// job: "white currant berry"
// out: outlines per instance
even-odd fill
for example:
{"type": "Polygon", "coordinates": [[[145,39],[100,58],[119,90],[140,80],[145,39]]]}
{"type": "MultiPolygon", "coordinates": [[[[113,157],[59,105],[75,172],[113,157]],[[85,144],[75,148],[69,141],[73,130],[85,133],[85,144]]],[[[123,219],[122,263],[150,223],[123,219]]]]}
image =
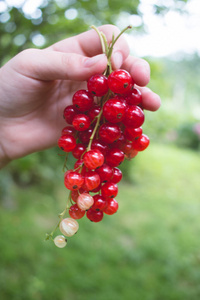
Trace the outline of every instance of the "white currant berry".
{"type": "Polygon", "coordinates": [[[77,232],[79,228],[79,224],[78,223],[75,219],[70,218],[66,218],[61,221],[59,226],[60,230],[62,233],[63,234],[68,237],[72,236],[77,232]]]}
{"type": "Polygon", "coordinates": [[[86,210],[90,208],[94,203],[94,200],[92,196],[88,193],[82,193],[82,195],[81,193],[77,199],[77,203],[78,207],[82,210],[86,210]]]}
{"type": "Polygon", "coordinates": [[[54,243],[57,247],[62,248],[63,248],[67,245],[67,241],[63,235],[59,235],[54,238],[54,243]]]}

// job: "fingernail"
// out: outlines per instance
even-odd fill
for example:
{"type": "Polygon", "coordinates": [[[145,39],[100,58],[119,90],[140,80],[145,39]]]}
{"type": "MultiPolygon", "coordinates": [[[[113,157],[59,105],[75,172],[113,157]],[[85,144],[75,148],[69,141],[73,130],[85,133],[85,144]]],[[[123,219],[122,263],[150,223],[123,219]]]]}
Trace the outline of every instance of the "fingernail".
{"type": "Polygon", "coordinates": [[[85,66],[83,67],[90,67],[94,65],[98,62],[102,60],[105,60],[105,54],[101,54],[90,58],[86,58],[83,65],[85,66]]]}
{"type": "Polygon", "coordinates": [[[113,63],[115,69],[119,69],[121,66],[123,62],[123,57],[121,53],[122,52],[116,52],[114,53],[113,54],[113,55],[112,59],[113,63]]]}

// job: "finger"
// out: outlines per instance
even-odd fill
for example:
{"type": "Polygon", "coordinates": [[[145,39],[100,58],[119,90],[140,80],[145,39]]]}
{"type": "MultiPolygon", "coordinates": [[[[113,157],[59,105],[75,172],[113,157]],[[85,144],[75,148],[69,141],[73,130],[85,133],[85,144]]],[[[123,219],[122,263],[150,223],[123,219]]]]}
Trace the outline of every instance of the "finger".
{"type": "MultiPolygon", "coordinates": [[[[52,45],[49,49],[52,49],[56,51],[63,52],[74,52],[83,55],[91,57],[102,53],[102,48],[101,44],[100,39],[97,33],[94,29],[90,30],[73,37],[63,40],[52,45]]],[[[112,58],[112,63],[114,69],[120,68],[123,62],[128,56],[129,52],[129,48],[127,43],[122,35],[117,41],[114,46],[112,58]],[[117,53],[116,55],[115,57],[115,53],[117,53]]],[[[110,25],[104,25],[98,28],[99,31],[103,32],[106,37],[108,44],[112,43],[113,36],[117,37],[120,31],[116,26],[110,25]]]]}
{"type": "Polygon", "coordinates": [[[158,110],[161,104],[161,100],[158,94],[155,93],[150,90],[149,88],[145,87],[141,87],[137,86],[137,88],[141,91],[142,95],[142,108],[143,108],[150,111],[154,111],[158,110]]]}
{"type": "Polygon", "coordinates": [[[148,84],[150,79],[150,67],[148,63],[148,62],[143,59],[139,58],[135,58],[132,56],[128,56],[128,57],[125,61],[122,66],[122,68],[126,69],[131,75],[133,78],[135,83],[140,86],[144,86],[148,84]]]}
{"type": "Polygon", "coordinates": [[[106,56],[103,54],[95,56],[90,58],[80,55],[72,53],[64,53],[55,51],[47,50],[30,49],[22,52],[15,58],[15,62],[13,65],[17,72],[30,77],[37,79],[46,81],[59,79],[83,81],[89,79],[90,76],[96,73],[102,73],[106,69],[107,61],[106,56]]]}

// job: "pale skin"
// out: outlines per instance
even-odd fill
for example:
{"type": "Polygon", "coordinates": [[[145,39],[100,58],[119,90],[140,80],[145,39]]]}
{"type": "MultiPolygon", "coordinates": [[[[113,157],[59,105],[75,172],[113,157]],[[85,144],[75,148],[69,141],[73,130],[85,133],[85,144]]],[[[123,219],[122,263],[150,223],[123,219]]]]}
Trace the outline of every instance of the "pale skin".
{"type": "MultiPolygon", "coordinates": [[[[106,69],[107,61],[106,57],[102,52],[101,45],[97,34],[93,29],[83,33],[56,43],[45,49],[28,49],[21,52],[13,58],[0,69],[0,169],[11,161],[35,152],[44,150],[55,146],[63,128],[67,125],[62,116],[64,108],[72,103],[72,97],[75,92],[82,88],[86,88],[86,82],[91,75],[98,73],[102,73],[106,69]]],[[[112,65],[113,69],[122,68],[130,72],[136,84],[142,92],[143,103],[142,104],[144,109],[152,111],[156,111],[160,106],[160,97],[156,94],[146,87],[150,79],[150,71],[149,64],[144,60],[130,55],[128,46],[122,35],[115,45],[112,56],[112,65]]],[[[108,42],[111,41],[113,32],[116,37],[119,32],[118,28],[112,25],[104,25],[98,28],[106,35],[108,42]]]]}

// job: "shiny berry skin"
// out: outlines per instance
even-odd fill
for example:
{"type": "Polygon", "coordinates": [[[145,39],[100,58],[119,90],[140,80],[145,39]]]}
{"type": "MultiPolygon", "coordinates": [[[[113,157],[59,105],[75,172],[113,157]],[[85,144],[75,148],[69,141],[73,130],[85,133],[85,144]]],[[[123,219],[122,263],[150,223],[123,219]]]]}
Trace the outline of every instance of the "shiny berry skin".
{"type": "Polygon", "coordinates": [[[122,172],[119,168],[115,167],[113,169],[113,175],[111,179],[112,182],[117,183],[121,181],[122,177],[122,172]]]}
{"type": "Polygon", "coordinates": [[[99,174],[101,182],[104,183],[110,180],[113,176],[113,171],[112,167],[106,164],[103,164],[102,166],[96,169],[96,172],[99,174]]]}
{"type": "Polygon", "coordinates": [[[78,135],[78,136],[80,140],[83,144],[88,144],[93,131],[93,130],[92,128],[88,128],[88,129],[84,131],[80,131],[78,135]]]}
{"type": "Polygon", "coordinates": [[[132,92],[126,97],[127,104],[133,105],[137,105],[141,104],[142,100],[142,95],[140,91],[136,88],[134,88],[130,91],[132,92]]]}
{"type": "Polygon", "coordinates": [[[77,202],[77,204],[80,209],[85,211],[86,210],[93,206],[94,201],[93,197],[88,193],[83,193],[81,194],[80,194],[78,198],[76,204],[77,202]]]}
{"type": "Polygon", "coordinates": [[[102,220],[104,215],[102,211],[99,211],[93,210],[91,207],[86,213],[87,218],[91,221],[96,223],[101,221],[102,220]]]}
{"type": "Polygon", "coordinates": [[[144,115],[143,111],[140,107],[133,105],[128,105],[126,109],[124,117],[123,122],[125,125],[125,126],[130,127],[137,128],[141,126],[144,122],[144,115]]]}
{"type": "Polygon", "coordinates": [[[137,151],[144,151],[149,145],[150,141],[147,135],[143,134],[139,137],[140,138],[135,139],[132,143],[133,148],[137,151]]]}
{"type": "Polygon", "coordinates": [[[71,191],[80,189],[84,182],[84,178],[83,177],[80,173],[76,171],[68,170],[69,171],[65,172],[64,177],[64,183],[67,189],[71,190],[71,191]]]}
{"type": "Polygon", "coordinates": [[[86,151],[86,146],[84,144],[78,143],[77,145],[76,143],[76,147],[72,150],[72,155],[77,159],[81,158],[82,154],[86,151]]]}
{"type": "Polygon", "coordinates": [[[85,215],[85,211],[80,209],[77,204],[75,204],[71,206],[69,210],[69,214],[71,218],[76,219],[80,219],[85,215]]]}
{"type": "Polygon", "coordinates": [[[124,159],[124,155],[123,151],[117,148],[110,148],[112,149],[108,150],[106,157],[106,163],[112,167],[116,167],[120,165],[123,161],[124,159]]]}
{"type": "Polygon", "coordinates": [[[78,223],[75,219],[69,218],[65,218],[64,220],[63,218],[59,225],[59,230],[60,228],[61,233],[68,237],[71,237],[72,236],[77,232],[79,228],[79,224],[78,223]]]}
{"type": "Polygon", "coordinates": [[[108,215],[112,215],[116,213],[118,209],[118,202],[114,199],[109,198],[107,201],[107,205],[105,209],[104,208],[104,213],[106,213],[108,215]]]}
{"type": "Polygon", "coordinates": [[[74,127],[72,126],[67,126],[63,128],[62,131],[62,135],[68,134],[67,135],[75,136],[76,131],[74,127]]]}
{"type": "Polygon", "coordinates": [[[91,121],[93,121],[95,118],[96,117],[99,115],[101,108],[100,106],[96,104],[97,105],[93,105],[90,110],[89,110],[87,115],[88,115],[91,121]]]}
{"type": "Polygon", "coordinates": [[[103,109],[103,115],[106,119],[109,122],[114,123],[118,123],[122,121],[124,117],[126,106],[125,102],[117,99],[118,98],[111,98],[104,104],[103,109]]]}
{"type": "Polygon", "coordinates": [[[77,131],[84,131],[89,128],[90,124],[90,120],[88,116],[84,114],[76,114],[74,118],[72,124],[77,131]]]}
{"type": "Polygon", "coordinates": [[[106,199],[109,198],[113,198],[117,196],[118,192],[118,187],[116,183],[111,182],[107,182],[102,186],[101,191],[102,196],[106,199]]]}
{"type": "Polygon", "coordinates": [[[91,147],[91,149],[95,150],[99,150],[104,156],[104,158],[108,150],[108,146],[107,144],[103,142],[98,139],[94,139],[92,142],[91,147]]]}
{"type": "Polygon", "coordinates": [[[100,184],[100,177],[98,173],[95,171],[91,171],[91,170],[87,172],[84,175],[84,183],[82,187],[87,191],[92,191],[97,188],[100,184]]]}
{"type": "Polygon", "coordinates": [[[133,80],[130,74],[125,70],[119,69],[120,70],[116,70],[111,73],[108,78],[108,85],[111,91],[117,94],[126,94],[132,89],[134,82],[133,84],[133,80]]]}
{"type": "Polygon", "coordinates": [[[77,113],[77,110],[75,106],[74,105],[70,105],[68,106],[64,109],[63,116],[67,123],[71,125],[74,117],[77,113]]]}
{"type": "Polygon", "coordinates": [[[83,158],[84,164],[87,168],[91,170],[101,166],[102,164],[103,166],[104,160],[104,155],[98,150],[93,149],[91,150],[90,150],[84,154],[83,158]]]}
{"type": "Polygon", "coordinates": [[[59,248],[64,248],[67,244],[67,240],[63,235],[59,235],[55,237],[54,240],[54,244],[59,248]]]}
{"type": "Polygon", "coordinates": [[[101,74],[96,74],[92,76],[91,76],[88,81],[87,83],[87,87],[90,93],[91,93],[95,96],[100,97],[106,94],[107,93],[109,88],[108,87],[107,77],[101,74]]]}
{"type": "Polygon", "coordinates": [[[97,194],[93,196],[94,202],[94,203],[92,207],[93,210],[102,211],[104,210],[107,204],[107,203],[106,199],[102,196],[98,194],[97,194]]]}
{"type": "Polygon", "coordinates": [[[124,131],[124,135],[126,139],[129,139],[127,140],[132,141],[142,135],[143,132],[142,127],[134,128],[130,128],[126,127],[124,131]]]}
{"type": "Polygon", "coordinates": [[[63,135],[59,138],[58,143],[58,147],[59,145],[60,149],[66,152],[71,152],[76,146],[76,142],[75,138],[72,135],[66,134],[64,135],[63,135]]]}
{"type": "Polygon", "coordinates": [[[114,142],[118,140],[121,134],[121,131],[118,125],[109,123],[105,123],[101,125],[99,129],[99,136],[100,140],[104,142],[109,144],[114,142]]]}
{"type": "Polygon", "coordinates": [[[94,100],[92,95],[89,91],[85,90],[79,90],[73,95],[72,102],[74,106],[75,106],[78,111],[83,112],[87,111],[88,110],[92,107],[94,100]]]}

